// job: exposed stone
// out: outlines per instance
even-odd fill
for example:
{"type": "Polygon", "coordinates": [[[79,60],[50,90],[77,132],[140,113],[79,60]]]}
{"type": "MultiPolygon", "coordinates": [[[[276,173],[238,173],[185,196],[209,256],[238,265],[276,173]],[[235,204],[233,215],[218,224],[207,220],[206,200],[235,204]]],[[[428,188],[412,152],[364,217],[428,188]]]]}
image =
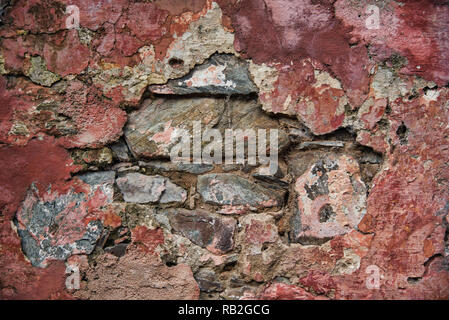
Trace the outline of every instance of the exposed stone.
{"type": "Polygon", "coordinates": [[[283,202],[282,194],[270,190],[248,180],[233,174],[208,174],[199,176],[197,188],[203,199],[207,203],[223,206],[219,213],[229,214],[236,213],[244,213],[248,211],[255,211],[260,209],[276,207],[282,206],[283,202]]]}
{"type": "Polygon", "coordinates": [[[165,185],[165,189],[162,195],[159,200],[160,203],[173,203],[171,202],[181,203],[185,202],[187,196],[187,192],[182,188],[173,183],[169,180],[166,180],[165,185]]]}
{"type": "Polygon", "coordinates": [[[236,226],[236,221],[232,218],[217,217],[203,210],[197,210],[191,211],[183,209],[171,209],[168,213],[170,224],[174,230],[176,230],[196,244],[216,254],[223,254],[233,249],[234,245],[234,233],[236,226]]]}
{"type": "Polygon", "coordinates": [[[182,98],[180,99],[163,99],[149,100],[145,101],[139,110],[130,114],[129,119],[124,131],[126,140],[131,151],[135,157],[145,157],[149,158],[162,157],[168,158],[170,154],[170,148],[177,143],[171,140],[172,133],[179,129],[187,129],[192,132],[193,121],[202,121],[202,125],[210,128],[217,124],[221,115],[224,110],[224,100],[216,100],[209,98],[182,98]]]}
{"type": "Polygon", "coordinates": [[[298,147],[298,149],[310,149],[322,147],[335,148],[340,148],[344,147],[344,142],[342,141],[305,141],[307,142],[302,142],[298,147]]]}
{"type": "Polygon", "coordinates": [[[244,241],[249,245],[261,245],[265,243],[272,243],[278,241],[278,231],[274,222],[274,218],[268,215],[256,214],[251,214],[244,217],[242,221],[244,241]]]}
{"type": "Polygon", "coordinates": [[[192,72],[188,75],[179,79],[171,80],[165,85],[156,85],[150,86],[150,90],[154,93],[163,94],[176,94],[180,95],[191,94],[221,94],[225,95],[240,94],[244,95],[257,92],[257,88],[250,79],[245,61],[239,59],[232,55],[216,54],[211,57],[207,62],[194,68],[192,72]]]}
{"type": "Polygon", "coordinates": [[[112,163],[113,159],[112,153],[110,149],[105,147],[106,148],[97,149],[83,150],[79,149],[72,152],[72,157],[76,164],[96,165],[100,166],[104,166],[112,163]]]}
{"type": "Polygon", "coordinates": [[[101,222],[89,216],[94,208],[103,206],[112,201],[101,191],[107,188],[107,181],[103,182],[98,179],[92,179],[94,187],[85,193],[71,189],[62,194],[50,189],[41,196],[38,190],[33,184],[22,206],[16,214],[18,233],[22,239],[22,247],[25,254],[34,266],[45,267],[48,260],[66,260],[71,254],[91,253],[102,231],[103,227],[101,222]]]}
{"type": "MultiPolygon", "coordinates": [[[[120,0],[0,0],[0,299],[389,299],[449,299],[449,222],[448,155],[449,8],[446,1],[340,0],[334,1],[248,0],[142,1],[120,0]],[[262,162],[239,161],[184,163],[171,162],[172,133],[192,134],[193,121],[201,121],[201,133],[214,127],[224,137],[225,129],[278,130],[278,148],[270,146],[264,151],[272,156],[278,151],[277,172],[262,162]],[[66,288],[66,267],[79,267],[82,288],[73,291],[66,288]],[[69,4],[80,9],[80,26],[67,27],[69,4]],[[379,10],[379,28],[375,28],[377,6],[379,10]]],[[[253,145],[252,130],[239,135],[248,151],[253,145]]],[[[202,152],[208,146],[220,146],[214,136],[213,144],[202,140],[202,152]]]]}
{"type": "Polygon", "coordinates": [[[178,163],[158,161],[140,161],[139,164],[142,167],[144,167],[156,172],[175,172],[173,171],[185,172],[195,174],[201,174],[213,170],[215,166],[208,164],[182,163],[178,163]]]}
{"type": "Polygon", "coordinates": [[[297,196],[297,206],[292,221],[293,232],[292,240],[306,243],[316,239],[322,241],[348,232],[357,227],[366,211],[366,188],[360,177],[359,166],[353,158],[345,155],[339,157],[330,155],[314,164],[300,177],[296,181],[295,189],[297,196]]]}
{"type": "Polygon", "coordinates": [[[108,202],[112,202],[114,197],[114,193],[115,173],[114,171],[105,171],[101,172],[91,172],[76,176],[84,182],[90,185],[93,192],[95,192],[99,188],[101,192],[107,196],[108,202]]]}
{"type": "Polygon", "coordinates": [[[174,184],[168,179],[161,176],[149,176],[138,173],[127,173],[122,177],[118,178],[116,182],[122,193],[125,201],[136,203],[153,203],[157,202],[164,203],[168,203],[175,202],[182,203],[186,200],[187,192],[180,187],[174,184]]]}
{"type": "Polygon", "coordinates": [[[255,100],[235,99],[230,99],[226,105],[226,113],[222,115],[221,120],[218,126],[224,137],[224,129],[240,129],[245,130],[250,129],[254,130],[257,136],[259,129],[267,129],[267,154],[269,154],[270,144],[270,129],[276,129],[278,132],[278,146],[279,152],[285,150],[289,143],[288,135],[284,129],[280,127],[279,122],[275,119],[269,116],[261,109],[259,104],[255,100]]]}
{"type": "Polygon", "coordinates": [[[222,285],[217,279],[216,275],[213,271],[205,269],[206,270],[201,270],[194,275],[195,279],[197,282],[201,291],[207,292],[220,291],[222,290],[222,285]]]}
{"type": "MultiPolygon", "coordinates": [[[[142,158],[168,158],[172,147],[177,144],[179,139],[172,139],[181,129],[185,129],[191,134],[200,137],[204,130],[215,128],[219,129],[223,140],[225,135],[225,129],[254,129],[257,138],[258,129],[274,129],[278,130],[278,148],[283,151],[289,142],[287,133],[283,130],[278,128],[279,122],[271,118],[262,111],[256,101],[252,100],[219,98],[215,99],[207,98],[192,98],[180,97],[178,98],[146,100],[140,110],[131,113],[125,131],[125,138],[134,156],[142,158]],[[193,132],[193,121],[201,121],[201,132],[193,132]]],[[[269,150],[269,137],[266,144],[269,150]]],[[[190,148],[194,147],[191,141],[190,148]]]]}
{"type": "Polygon", "coordinates": [[[129,244],[127,243],[120,243],[113,246],[104,248],[105,253],[109,253],[117,257],[121,257],[125,255],[126,254],[126,250],[129,244]]]}
{"type": "Polygon", "coordinates": [[[109,146],[111,148],[115,158],[117,158],[119,161],[126,162],[130,160],[129,151],[128,147],[126,144],[126,142],[121,139],[119,141],[109,146]]]}

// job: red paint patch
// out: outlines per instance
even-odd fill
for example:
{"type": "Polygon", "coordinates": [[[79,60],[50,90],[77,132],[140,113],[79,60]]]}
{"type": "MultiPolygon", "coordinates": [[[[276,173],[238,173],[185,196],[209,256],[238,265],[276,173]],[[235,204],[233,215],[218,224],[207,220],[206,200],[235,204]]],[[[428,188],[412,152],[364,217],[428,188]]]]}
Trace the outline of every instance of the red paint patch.
{"type": "Polygon", "coordinates": [[[61,147],[57,146],[53,138],[46,137],[42,141],[38,140],[32,140],[25,146],[10,146],[0,148],[0,205],[4,217],[11,218],[15,212],[19,203],[24,199],[27,190],[32,182],[37,182],[38,186],[45,190],[51,184],[59,183],[70,178],[70,173],[76,171],[76,167],[72,165],[72,162],[67,151],[61,147]]]}
{"type": "Polygon", "coordinates": [[[138,244],[143,251],[148,252],[154,254],[155,250],[159,244],[164,244],[164,237],[163,232],[161,228],[151,229],[146,228],[148,227],[142,226],[138,226],[131,230],[132,236],[132,241],[138,244]]]}

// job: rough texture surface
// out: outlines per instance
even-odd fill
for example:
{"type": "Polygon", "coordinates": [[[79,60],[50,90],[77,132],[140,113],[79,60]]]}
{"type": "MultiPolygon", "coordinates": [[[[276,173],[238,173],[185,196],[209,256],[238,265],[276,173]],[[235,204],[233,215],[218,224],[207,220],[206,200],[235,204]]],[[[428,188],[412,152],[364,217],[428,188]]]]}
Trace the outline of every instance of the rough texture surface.
{"type": "MultiPolygon", "coordinates": [[[[128,0],[13,0],[0,2],[0,299],[449,299],[449,37],[449,1],[259,0],[132,1],[128,0]],[[201,135],[209,129],[217,129],[223,138],[228,130],[260,130],[262,134],[278,129],[278,170],[271,171],[262,161],[225,162],[207,163],[182,163],[171,161],[170,153],[177,142],[171,136],[177,132],[201,135]],[[81,287],[67,287],[68,268],[77,268],[81,287]],[[79,8],[79,27],[66,24],[76,20],[66,10],[70,4],[79,8]],[[200,132],[193,132],[196,123],[201,125],[200,132]]],[[[245,150],[257,144],[246,131],[241,136],[245,150]]],[[[257,146],[270,156],[275,154],[276,146],[257,146]]],[[[213,155],[226,147],[213,139],[213,155]]]]}

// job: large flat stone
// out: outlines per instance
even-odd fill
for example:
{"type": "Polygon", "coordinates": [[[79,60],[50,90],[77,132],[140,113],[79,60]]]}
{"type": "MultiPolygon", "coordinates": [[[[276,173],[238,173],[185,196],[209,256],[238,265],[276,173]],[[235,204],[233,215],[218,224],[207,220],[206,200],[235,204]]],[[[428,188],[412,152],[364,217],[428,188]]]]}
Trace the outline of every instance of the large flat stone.
{"type": "MultiPolygon", "coordinates": [[[[219,130],[222,137],[221,145],[224,145],[225,129],[253,130],[256,138],[260,129],[266,129],[269,134],[271,129],[278,129],[278,150],[284,149],[289,143],[288,134],[279,125],[278,120],[271,117],[262,110],[256,100],[248,99],[202,98],[197,97],[193,98],[179,97],[144,101],[141,108],[129,115],[129,120],[124,131],[127,144],[135,157],[154,159],[169,158],[171,148],[179,142],[171,139],[172,135],[176,134],[181,128],[186,130],[193,137],[193,121],[201,121],[201,135],[208,129],[214,128],[219,130]]],[[[270,138],[267,136],[267,151],[270,147],[270,138]]],[[[203,147],[210,142],[203,141],[203,147]]],[[[199,137],[199,131],[194,134],[199,137]]],[[[193,153],[191,140],[191,155],[193,153]]]]}
{"type": "Polygon", "coordinates": [[[177,143],[171,141],[172,134],[178,129],[187,129],[191,134],[192,130],[193,121],[202,121],[203,127],[211,127],[217,124],[224,111],[225,103],[223,99],[219,100],[208,98],[192,98],[162,99],[146,100],[140,109],[134,112],[129,115],[129,120],[124,130],[125,138],[129,148],[135,157],[142,158],[169,158],[170,154],[170,149],[177,143]]]}
{"type": "Polygon", "coordinates": [[[236,222],[234,218],[218,217],[210,213],[202,210],[173,209],[167,212],[172,228],[177,231],[197,245],[207,249],[213,253],[218,254],[223,254],[233,249],[234,247],[234,234],[236,227],[236,222]]]}
{"type": "Polygon", "coordinates": [[[123,195],[125,201],[135,203],[169,203],[173,202],[182,203],[186,200],[187,192],[182,188],[176,185],[166,178],[161,176],[149,176],[138,173],[129,173],[116,180],[118,186],[123,195]]]}
{"type": "Polygon", "coordinates": [[[366,188],[360,176],[359,166],[355,159],[346,155],[338,156],[332,155],[317,161],[302,175],[296,181],[295,189],[297,197],[297,206],[293,217],[291,221],[293,230],[291,239],[296,242],[307,243],[318,241],[319,242],[325,241],[335,236],[344,234],[356,228],[366,211],[366,188]]]}
{"type": "Polygon", "coordinates": [[[215,54],[203,64],[196,67],[187,75],[179,79],[170,80],[166,85],[153,85],[149,88],[153,93],[164,94],[175,94],[179,95],[196,94],[217,94],[228,95],[237,94],[246,95],[259,91],[250,78],[248,71],[248,62],[229,54],[215,54]]]}
{"type": "Polygon", "coordinates": [[[235,213],[245,213],[249,211],[255,211],[262,209],[282,206],[283,202],[282,194],[273,190],[268,189],[239,176],[232,174],[225,173],[223,174],[207,174],[198,177],[198,181],[197,188],[203,199],[207,203],[222,206],[220,213],[230,214],[235,213]]]}

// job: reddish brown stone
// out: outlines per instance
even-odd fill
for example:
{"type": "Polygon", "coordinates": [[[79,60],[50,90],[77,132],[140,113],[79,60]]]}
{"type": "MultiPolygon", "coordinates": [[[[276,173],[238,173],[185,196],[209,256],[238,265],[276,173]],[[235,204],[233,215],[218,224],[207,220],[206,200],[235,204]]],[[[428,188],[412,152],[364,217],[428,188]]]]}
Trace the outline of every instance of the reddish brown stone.
{"type": "Polygon", "coordinates": [[[236,221],[232,218],[215,217],[215,216],[207,212],[201,210],[193,211],[182,209],[173,209],[168,212],[170,223],[173,229],[179,232],[196,244],[207,249],[214,254],[223,254],[233,249],[234,247],[234,234],[236,227],[236,221]]]}
{"type": "Polygon", "coordinates": [[[124,256],[119,259],[113,255],[107,254],[100,256],[97,260],[96,266],[91,266],[86,274],[86,278],[87,282],[83,282],[80,290],[76,292],[76,297],[84,299],[109,299],[118,300],[137,299],[154,300],[177,299],[196,300],[199,296],[199,288],[194,278],[190,267],[184,264],[179,264],[173,267],[168,267],[156,258],[154,255],[142,253],[134,249],[127,252],[124,256]]]}

